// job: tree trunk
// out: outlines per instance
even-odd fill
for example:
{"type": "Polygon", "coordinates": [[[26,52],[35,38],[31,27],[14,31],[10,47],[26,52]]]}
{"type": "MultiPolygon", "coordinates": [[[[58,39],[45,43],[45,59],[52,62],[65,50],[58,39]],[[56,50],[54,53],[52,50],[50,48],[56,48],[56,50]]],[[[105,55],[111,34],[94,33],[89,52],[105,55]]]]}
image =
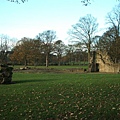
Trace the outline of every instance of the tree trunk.
{"type": "Polygon", "coordinates": [[[25,58],[25,66],[27,66],[27,60],[25,58]]]}
{"type": "Polygon", "coordinates": [[[62,65],[61,64],[61,57],[62,56],[58,55],[58,66],[62,65]]]}
{"type": "Polygon", "coordinates": [[[88,70],[89,72],[91,67],[90,64],[90,43],[88,43],[88,70]]]}
{"type": "Polygon", "coordinates": [[[46,67],[48,67],[48,52],[46,55],[46,67]]]}

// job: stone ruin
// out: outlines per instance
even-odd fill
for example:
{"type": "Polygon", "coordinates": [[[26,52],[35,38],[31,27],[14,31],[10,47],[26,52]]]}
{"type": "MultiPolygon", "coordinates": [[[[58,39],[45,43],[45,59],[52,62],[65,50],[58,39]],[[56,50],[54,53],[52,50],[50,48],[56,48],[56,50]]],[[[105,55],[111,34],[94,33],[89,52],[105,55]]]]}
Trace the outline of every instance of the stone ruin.
{"type": "Polygon", "coordinates": [[[1,65],[0,76],[0,84],[10,84],[12,81],[12,77],[13,71],[12,73],[13,67],[9,67],[8,65],[1,65]]]}
{"type": "Polygon", "coordinates": [[[110,58],[107,53],[108,52],[94,51],[93,51],[90,64],[90,71],[93,72],[107,72],[116,73],[120,73],[120,63],[116,63],[116,64],[112,62],[110,58]]]}

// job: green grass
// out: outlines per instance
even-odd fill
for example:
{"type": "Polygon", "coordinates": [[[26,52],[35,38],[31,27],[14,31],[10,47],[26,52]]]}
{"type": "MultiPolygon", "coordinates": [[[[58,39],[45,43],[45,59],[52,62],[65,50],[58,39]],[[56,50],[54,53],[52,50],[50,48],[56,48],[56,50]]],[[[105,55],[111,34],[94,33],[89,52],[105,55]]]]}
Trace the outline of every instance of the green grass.
{"type": "Polygon", "coordinates": [[[120,116],[120,74],[71,74],[63,73],[65,74],[59,73],[60,74],[48,73],[41,74],[33,73],[14,73],[13,76],[13,80],[14,84],[6,85],[1,85],[0,88],[0,120],[17,120],[15,119],[24,120],[78,120],[119,120],[120,116]]]}
{"type": "MultiPolygon", "coordinates": [[[[86,68],[87,69],[88,68],[87,64],[86,66],[80,65],[82,66],[75,65],[71,66],[73,65],[67,65],[65,66],[50,66],[47,68],[53,68],[63,70],[63,69],[76,68],[86,68]]],[[[42,68],[43,69],[47,67],[45,66],[29,66],[27,67],[34,68],[42,68]]],[[[25,67],[22,65],[16,65],[15,64],[14,69],[22,67],[25,67]]]]}

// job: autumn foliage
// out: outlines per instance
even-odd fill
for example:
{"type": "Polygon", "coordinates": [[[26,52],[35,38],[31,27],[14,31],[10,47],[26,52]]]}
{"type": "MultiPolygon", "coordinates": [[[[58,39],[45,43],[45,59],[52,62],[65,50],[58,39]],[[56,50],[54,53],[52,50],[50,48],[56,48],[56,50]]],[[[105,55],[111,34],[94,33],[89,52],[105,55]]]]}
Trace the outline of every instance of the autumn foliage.
{"type": "Polygon", "coordinates": [[[30,64],[30,62],[34,64],[41,58],[40,46],[41,44],[39,40],[34,40],[26,38],[23,38],[22,40],[18,42],[16,46],[15,46],[13,50],[13,54],[11,54],[10,59],[15,62],[24,63],[26,66],[29,61],[30,64]]]}

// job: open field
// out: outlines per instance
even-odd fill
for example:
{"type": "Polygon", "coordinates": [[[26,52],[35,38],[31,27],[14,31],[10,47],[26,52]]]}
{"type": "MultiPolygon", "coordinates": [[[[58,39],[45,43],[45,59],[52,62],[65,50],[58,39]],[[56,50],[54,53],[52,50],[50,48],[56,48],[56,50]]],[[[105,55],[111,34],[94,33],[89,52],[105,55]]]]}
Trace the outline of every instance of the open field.
{"type": "Polygon", "coordinates": [[[13,75],[13,84],[7,85],[0,85],[0,120],[17,120],[15,119],[24,120],[79,120],[119,120],[120,118],[120,74],[99,74],[93,73],[95,74],[89,73],[90,74],[84,73],[85,74],[55,73],[21,73],[15,72],[13,75]]]}
{"type": "MultiPolygon", "coordinates": [[[[64,66],[66,65],[62,65],[60,66],[49,66],[48,68],[52,69],[52,68],[60,70],[68,69],[77,68],[83,68],[87,69],[89,67],[86,65],[68,65],[64,66]]],[[[37,69],[46,69],[46,66],[27,66],[32,69],[34,68],[37,69]]],[[[15,64],[14,69],[18,69],[24,67],[23,65],[16,65],[15,64]]]]}

